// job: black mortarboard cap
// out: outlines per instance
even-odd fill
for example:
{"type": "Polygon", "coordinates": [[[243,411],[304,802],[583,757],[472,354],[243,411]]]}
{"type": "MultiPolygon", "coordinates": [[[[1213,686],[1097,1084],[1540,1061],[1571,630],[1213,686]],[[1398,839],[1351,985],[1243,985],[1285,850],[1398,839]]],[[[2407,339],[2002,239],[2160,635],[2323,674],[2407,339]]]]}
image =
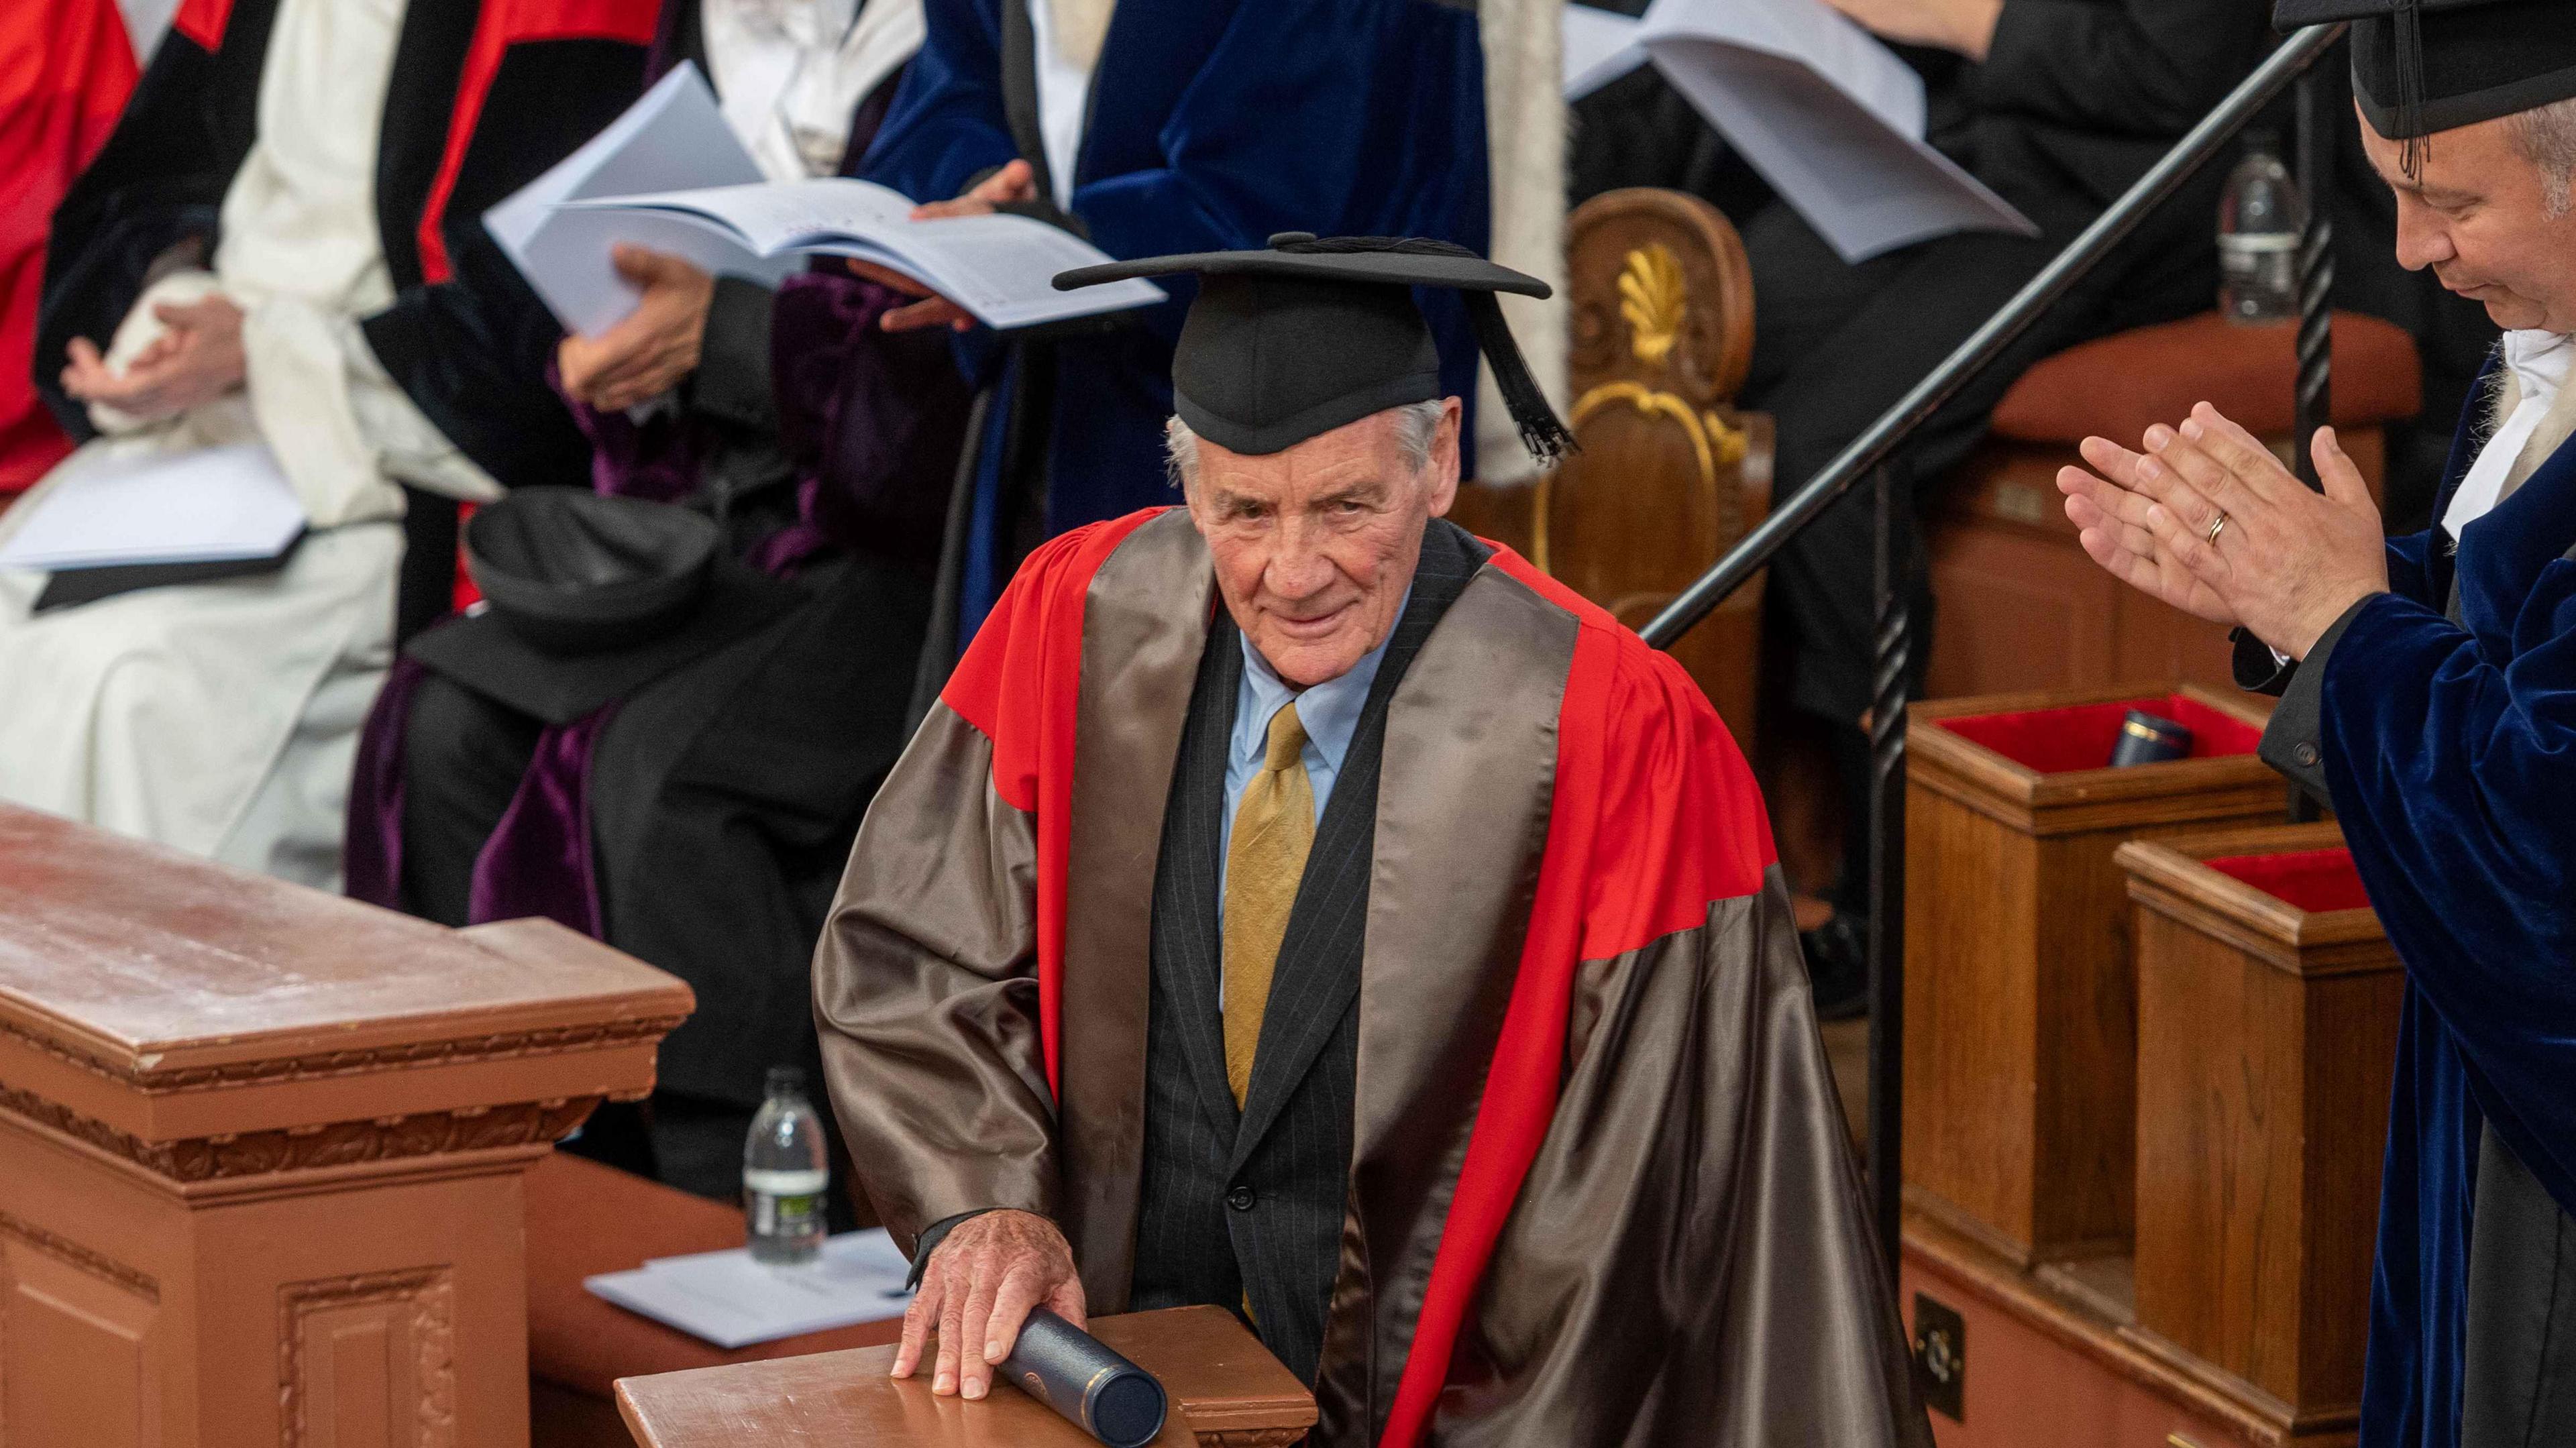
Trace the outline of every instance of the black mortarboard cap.
{"type": "Polygon", "coordinates": [[[2366,119],[2385,138],[2407,142],[2409,175],[2420,168],[2420,141],[2434,133],[2512,115],[2576,96],[2576,7],[2567,0],[2278,0],[2274,25],[2284,31],[2320,23],[2350,20],[2355,93],[2366,119]]]}
{"type": "Polygon", "coordinates": [[[721,530],[711,519],[675,504],[595,494],[585,487],[528,487],[479,509],[463,530],[467,564],[489,607],[422,632],[406,648],[407,655],[448,679],[550,724],[568,724],[765,625],[801,600],[798,588],[760,573],[726,552],[721,530]]]}
{"type": "Polygon", "coordinates": [[[1307,233],[1281,233],[1264,248],[1164,256],[1081,268],[1056,276],[1054,286],[1065,290],[1127,278],[1193,273],[1201,283],[1178,340],[1173,366],[1175,410],[1194,433],[1234,452],[1269,455],[1382,410],[1443,397],[1436,344],[1410,288],[1431,286],[1460,292],[1478,341],[1525,445],[1542,461],[1553,461],[1572,446],[1571,437],[1532,378],[1501,314],[1496,293],[1549,296],[1547,284],[1450,243],[1410,238],[1319,238],[1307,233]]]}

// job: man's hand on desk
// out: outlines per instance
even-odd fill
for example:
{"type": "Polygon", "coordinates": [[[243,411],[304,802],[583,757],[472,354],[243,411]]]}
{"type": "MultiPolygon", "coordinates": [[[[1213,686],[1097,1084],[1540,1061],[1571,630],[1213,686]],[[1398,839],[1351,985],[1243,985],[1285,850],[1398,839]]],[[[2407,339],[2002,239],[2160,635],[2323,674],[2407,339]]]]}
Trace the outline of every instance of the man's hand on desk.
{"type": "Polygon", "coordinates": [[[1829,5],[1888,41],[1950,50],[1981,62],[1989,51],[2005,0],[1825,0],[1829,5]]]}
{"type": "Polygon", "coordinates": [[[2082,443],[2082,453],[2099,473],[2068,466],[2057,479],[2086,551],[2105,569],[2149,594],[2210,621],[2241,625],[2286,657],[2302,660],[2331,625],[2363,597],[2389,589],[2381,516],[2357,467],[2327,428],[2317,432],[2312,449],[2326,491],[2313,493],[2252,435],[2202,402],[2179,428],[2151,427],[2138,454],[2096,436],[2082,443]]]}
{"type": "Polygon", "coordinates": [[[68,397],[84,403],[99,403],[146,422],[170,417],[241,388],[247,375],[242,342],[243,312],[223,295],[211,293],[192,303],[157,305],[155,315],[166,330],[136,353],[120,371],[109,366],[97,346],[86,338],[73,338],[60,380],[68,397]]]}
{"type": "MultiPolygon", "coordinates": [[[[904,274],[854,259],[846,262],[851,272],[922,300],[889,310],[879,319],[882,329],[891,332],[906,332],[941,326],[962,333],[975,323],[969,312],[904,274]]],[[[1001,205],[1034,200],[1036,195],[1033,167],[1023,159],[1013,159],[954,199],[917,205],[911,215],[914,220],[994,213],[1001,205]]]]}
{"type": "Polygon", "coordinates": [[[1054,1223],[1041,1215],[1000,1209],[975,1216],[955,1226],[932,1254],[907,1312],[892,1376],[909,1377],[917,1369],[928,1335],[935,1329],[938,1341],[934,1368],[933,1393],[979,1399],[987,1393],[994,1365],[1008,1356],[1031,1309],[1044,1306],[1078,1327],[1085,1324],[1085,1298],[1067,1241],[1054,1223]],[[962,1344],[973,1344],[974,1351],[959,1352],[962,1344]]]}
{"type": "Polygon", "coordinates": [[[683,258],[621,243],[612,256],[618,272],[643,290],[642,300],[634,311],[594,339],[570,334],[559,345],[557,362],[565,392],[575,400],[603,411],[618,411],[647,401],[680,384],[699,364],[716,284],[710,275],[683,258]]]}

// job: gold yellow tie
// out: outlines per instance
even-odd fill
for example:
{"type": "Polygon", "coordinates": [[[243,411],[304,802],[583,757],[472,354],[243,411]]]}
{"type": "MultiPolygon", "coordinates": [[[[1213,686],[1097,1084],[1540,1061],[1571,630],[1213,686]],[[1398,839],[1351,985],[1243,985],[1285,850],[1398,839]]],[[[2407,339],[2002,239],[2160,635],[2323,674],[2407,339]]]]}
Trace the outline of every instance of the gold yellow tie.
{"type": "Polygon", "coordinates": [[[1275,964],[1313,840],[1315,820],[1312,787],[1301,755],[1308,738],[1292,702],[1280,708],[1269,725],[1266,755],[1260,770],[1247,782],[1237,809],[1229,848],[1223,918],[1224,1034],[1227,1077],[1239,1108],[1246,1098],[1275,964]]]}

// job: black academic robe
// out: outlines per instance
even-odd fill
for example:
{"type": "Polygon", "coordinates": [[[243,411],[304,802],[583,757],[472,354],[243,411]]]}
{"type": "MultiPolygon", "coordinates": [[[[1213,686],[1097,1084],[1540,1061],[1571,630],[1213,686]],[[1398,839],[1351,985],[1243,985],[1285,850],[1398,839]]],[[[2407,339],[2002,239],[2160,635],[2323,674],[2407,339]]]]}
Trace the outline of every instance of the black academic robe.
{"type": "MultiPolygon", "coordinates": [[[[397,299],[361,325],[384,370],[463,453],[505,486],[580,480],[590,450],[545,376],[560,329],[482,227],[481,214],[593,136],[640,95],[659,0],[424,0],[407,8],[386,101],[377,164],[377,216],[397,299]]],[[[160,267],[211,255],[222,200],[254,141],[257,100],[278,0],[186,0],[103,151],[73,186],[54,216],[35,354],[36,383],[55,416],[76,439],[95,433],[85,408],[62,394],[57,374],[70,339],[107,341],[160,267]]]]}

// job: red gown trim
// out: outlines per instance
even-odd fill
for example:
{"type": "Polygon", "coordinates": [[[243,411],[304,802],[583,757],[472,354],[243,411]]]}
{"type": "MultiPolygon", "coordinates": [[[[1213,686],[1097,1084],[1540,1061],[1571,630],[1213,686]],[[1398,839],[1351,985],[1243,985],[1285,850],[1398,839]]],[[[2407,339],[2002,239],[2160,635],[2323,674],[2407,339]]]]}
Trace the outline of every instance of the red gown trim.
{"type": "MultiPolygon", "coordinates": [[[[477,127],[481,109],[509,47],[522,43],[595,38],[648,46],[656,36],[660,0],[485,0],[462,70],[441,164],[428,194],[417,234],[422,279],[431,285],[452,279],[453,267],[442,231],[446,211],[477,127]]],[[[230,0],[202,0],[210,6],[227,6],[230,0]]]]}
{"type": "Polygon", "coordinates": [[[209,53],[220,49],[234,0],[185,0],[172,19],[172,28],[187,37],[209,53]]]}

